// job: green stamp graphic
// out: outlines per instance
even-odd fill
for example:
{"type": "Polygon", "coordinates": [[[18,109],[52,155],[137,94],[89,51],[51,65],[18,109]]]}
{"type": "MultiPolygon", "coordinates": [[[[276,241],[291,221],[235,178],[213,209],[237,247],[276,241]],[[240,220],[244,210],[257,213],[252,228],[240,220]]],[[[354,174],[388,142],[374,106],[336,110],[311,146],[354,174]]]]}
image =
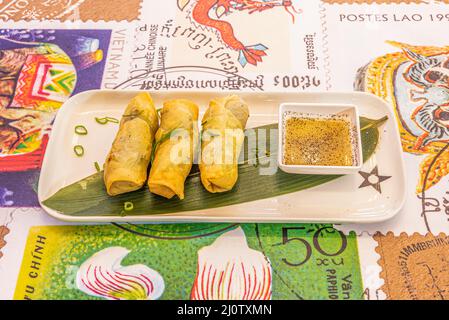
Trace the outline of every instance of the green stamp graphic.
{"type": "Polygon", "coordinates": [[[31,228],[25,250],[15,294],[15,299],[241,299],[255,300],[262,299],[361,299],[363,291],[356,236],[352,234],[346,235],[334,229],[332,225],[302,224],[113,224],[107,225],[72,226],[48,226],[31,228]]]}

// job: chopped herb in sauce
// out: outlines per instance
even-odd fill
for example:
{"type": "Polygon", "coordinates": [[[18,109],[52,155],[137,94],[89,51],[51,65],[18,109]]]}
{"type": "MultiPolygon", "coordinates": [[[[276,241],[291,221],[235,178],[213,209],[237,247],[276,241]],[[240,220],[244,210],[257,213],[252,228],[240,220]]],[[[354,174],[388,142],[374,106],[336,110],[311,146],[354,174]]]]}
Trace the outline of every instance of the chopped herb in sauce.
{"type": "Polygon", "coordinates": [[[353,149],[351,139],[351,125],[347,120],[335,118],[309,118],[291,117],[286,120],[285,125],[284,148],[284,163],[288,165],[307,165],[330,166],[349,166],[353,165],[353,149]]]}

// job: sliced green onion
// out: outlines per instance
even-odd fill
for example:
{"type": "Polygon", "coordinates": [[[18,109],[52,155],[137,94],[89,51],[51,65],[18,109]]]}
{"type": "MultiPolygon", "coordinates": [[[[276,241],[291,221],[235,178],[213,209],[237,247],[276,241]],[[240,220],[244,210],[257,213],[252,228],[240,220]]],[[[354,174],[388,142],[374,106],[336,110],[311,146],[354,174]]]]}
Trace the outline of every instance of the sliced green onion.
{"type": "Polygon", "coordinates": [[[78,157],[82,157],[84,154],[84,148],[80,145],[75,145],[73,149],[75,153],[78,157]]]}
{"type": "Polygon", "coordinates": [[[119,120],[115,118],[111,117],[105,117],[101,118],[95,117],[96,122],[103,125],[107,124],[109,122],[115,123],[119,123],[119,120]]]}
{"type": "Polygon", "coordinates": [[[105,118],[101,118],[95,117],[96,122],[103,125],[107,123],[109,121],[105,118]]]}
{"type": "Polygon", "coordinates": [[[85,126],[81,125],[77,125],[76,127],[75,125],[75,133],[79,135],[87,135],[88,133],[87,128],[85,126]]]}
{"type": "Polygon", "coordinates": [[[161,119],[161,114],[162,108],[158,108],[160,109],[156,109],[157,115],[158,118],[161,119]]]}
{"type": "Polygon", "coordinates": [[[105,118],[109,121],[107,122],[118,123],[119,123],[119,120],[115,118],[111,117],[107,117],[105,118]]]}
{"type": "Polygon", "coordinates": [[[133,210],[134,206],[132,202],[125,202],[124,205],[124,209],[125,211],[129,211],[133,210]]]}
{"type": "Polygon", "coordinates": [[[100,164],[99,166],[98,162],[94,162],[94,165],[98,173],[99,172],[101,171],[100,164]]]}

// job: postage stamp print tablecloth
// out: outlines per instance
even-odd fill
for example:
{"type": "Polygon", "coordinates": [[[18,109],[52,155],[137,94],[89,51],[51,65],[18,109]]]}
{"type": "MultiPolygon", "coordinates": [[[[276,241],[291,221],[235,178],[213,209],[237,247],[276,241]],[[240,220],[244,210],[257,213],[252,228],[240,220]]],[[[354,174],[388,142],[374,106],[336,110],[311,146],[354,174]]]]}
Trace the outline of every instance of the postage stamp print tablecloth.
{"type": "MultiPolygon", "coordinates": [[[[0,3],[0,202],[0,299],[342,299],[449,299],[449,57],[449,1],[349,0],[294,0],[290,1],[232,0],[33,1],[6,0],[0,3]],[[407,199],[404,207],[396,217],[383,223],[363,225],[299,224],[72,224],[54,220],[39,207],[36,194],[40,168],[54,118],[62,104],[71,96],[83,91],[100,88],[107,89],[245,91],[363,91],[373,93],[388,102],[394,110],[399,127],[407,176],[407,199]],[[429,117],[423,120],[416,116],[424,113],[429,117]]],[[[372,193],[381,192],[381,188],[372,187],[372,193]]]]}

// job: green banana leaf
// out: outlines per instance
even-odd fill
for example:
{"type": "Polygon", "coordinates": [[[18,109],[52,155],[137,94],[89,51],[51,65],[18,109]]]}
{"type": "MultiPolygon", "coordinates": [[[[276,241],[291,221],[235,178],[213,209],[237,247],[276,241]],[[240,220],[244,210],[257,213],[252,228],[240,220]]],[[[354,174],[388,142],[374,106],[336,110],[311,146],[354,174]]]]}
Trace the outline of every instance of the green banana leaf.
{"type": "MultiPolygon", "coordinates": [[[[229,192],[217,194],[210,193],[203,188],[197,166],[194,166],[185,184],[185,200],[173,199],[168,200],[150,193],[146,186],[141,190],[113,197],[107,195],[103,181],[103,172],[96,173],[82,180],[65,187],[43,202],[43,204],[66,215],[79,216],[115,216],[119,215],[128,216],[149,215],[209,209],[253,201],[273,197],[314,187],[341,177],[340,175],[303,175],[287,174],[278,169],[275,174],[261,175],[259,170],[270,170],[268,163],[271,163],[271,169],[277,170],[277,134],[270,139],[267,132],[267,145],[259,150],[248,150],[248,141],[248,137],[245,138],[244,158],[239,167],[239,178],[235,187],[229,192]],[[134,208],[128,212],[124,210],[124,202],[132,202],[134,208]],[[276,150],[270,153],[266,150],[276,150]]],[[[378,143],[379,135],[378,127],[387,120],[387,117],[377,120],[360,117],[360,123],[364,162],[374,153],[378,143]]],[[[273,124],[254,128],[256,135],[247,135],[251,139],[257,139],[261,131],[277,129],[277,124],[273,124]]]]}

